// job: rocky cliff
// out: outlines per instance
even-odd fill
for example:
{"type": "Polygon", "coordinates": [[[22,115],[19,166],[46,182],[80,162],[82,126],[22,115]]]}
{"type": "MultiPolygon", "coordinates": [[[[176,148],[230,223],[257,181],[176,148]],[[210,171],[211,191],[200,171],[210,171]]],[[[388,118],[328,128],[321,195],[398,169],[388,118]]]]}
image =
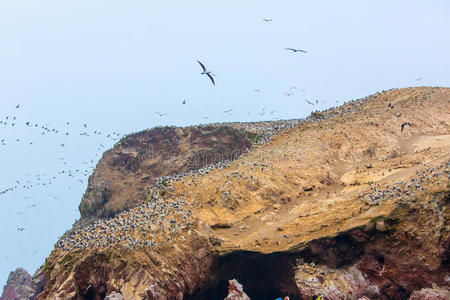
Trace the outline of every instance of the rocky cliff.
{"type": "Polygon", "coordinates": [[[110,217],[116,213],[142,203],[145,199],[147,188],[153,184],[157,178],[179,174],[200,169],[204,167],[236,158],[249,149],[252,144],[259,142],[279,129],[296,124],[296,120],[290,121],[263,122],[255,124],[245,123],[214,124],[182,128],[172,127],[164,127],[156,128],[129,135],[116,144],[113,149],[106,151],[89,180],[88,188],[80,204],[80,213],[83,218],[96,217],[110,217]]]}
{"type": "Polygon", "coordinates": [[[92,177],[80,208],[85,216],[110,216],[75,228],[59,241],[43,267],[47,284],[37,299],[102,299],[113,293],[127,299],[224,299],[227,294],[228,281],[234,278],[243,284],[246,294],[252,299],[272,299],[287,295],[294,299],[313,299],[318,296],[327,299],[409,299],[446,297],[450,281],[449,250],[450,88],[409,88],[379,93],[326,111],[313,113],[307,120],[272,127],[260,142],[250,147],[266,124],[223,124],[204,128],[158,129],[129,136],[104,155],[92,177]],[[209,162],[195,159],[198,147],[214,152],[218,146],[223,156],[209,162]],[[173,149],[178,154],[167,155],[173,149]]]}
{"type": "Polygon", "coordinates": [[[2,295],[0,298],[0,300],[15,300],[36,299],[36,296],[43,290],[45,283],[45,278],[44,274],[42,270],[38,270],[33,277],[23,268],[17,268],[13,273],[12,271],[8,277],[7,284],[4,286],[2,295]]]}

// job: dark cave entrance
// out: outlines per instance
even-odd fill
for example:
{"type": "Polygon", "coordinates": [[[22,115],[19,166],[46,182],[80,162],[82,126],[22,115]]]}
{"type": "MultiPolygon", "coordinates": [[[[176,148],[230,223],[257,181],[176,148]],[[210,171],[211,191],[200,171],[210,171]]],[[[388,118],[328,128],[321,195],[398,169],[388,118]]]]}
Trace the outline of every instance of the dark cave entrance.
{"type": "Polygon", "coordinates": [[[183,299],[192,300],[197,299],[222,300],[228,295],[228,281],[236,278],[243,287],[244,292],[253,300],[273,300],[279,297],[289,296],[291,300],[301,299],[300,294],[294,279],[295,274],[294,269],[297,255],[284,253],[264,254],[253,252],[240,252],[218,257],[217,260],[211,268],[203,285],[191,294],[185,294],[183,299]]]}

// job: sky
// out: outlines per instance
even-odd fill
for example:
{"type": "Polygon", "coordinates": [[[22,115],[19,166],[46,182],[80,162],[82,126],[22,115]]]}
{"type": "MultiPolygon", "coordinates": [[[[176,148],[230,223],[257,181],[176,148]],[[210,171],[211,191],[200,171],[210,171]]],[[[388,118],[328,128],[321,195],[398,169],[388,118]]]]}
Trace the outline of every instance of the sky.
{"type": "Polygon", "coordinates": [[[450,0],[348,1],[317,0],[299,1],[237,0],[217,1],[195,0],[185,1],[105,0],[1,0],[0,5],[0,121],[0,191],[16,186],[15,190],[0,194],[0,235],[2,239],[0,250],[0,287],[4,284],[10,271],[22,266],[32,274],[46,259],[58,238],[79,218],[78,205],[86,188],[88,176],[104,152],[115,144],[119,136],[160,125],[187,126],[201,123],[303,118],[315,110],[320,110],[384,90],[413,86],[450,86],[450,0]],[[215,74],[215,86],[202,74],[197,59],[215,74]],[[302,49],[309,53],[287,51],[287,47],[302,49]],[[314,107],[304,100],[319,101],[314,107]],[[168,114],[160,117],[156,112],[168,114]]]}

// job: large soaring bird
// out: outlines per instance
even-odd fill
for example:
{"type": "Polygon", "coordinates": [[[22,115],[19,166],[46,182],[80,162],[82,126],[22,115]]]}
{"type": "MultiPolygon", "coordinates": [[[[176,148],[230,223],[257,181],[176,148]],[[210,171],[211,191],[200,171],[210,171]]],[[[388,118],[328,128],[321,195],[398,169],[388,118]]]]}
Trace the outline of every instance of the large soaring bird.
{"type": "Polygon", "coordinates": [[[207,75],[210,79],[212,82],[214,86],[215,84],[214,79],[213,79],[211,71],[208,71],[204,65],[199,61],[198,62],[201,66],[203,70],[204,71],[200,74],[203,75],[207,75]]]}
{"type": "Polygon", "coordinates": [[[307,51],[299,49],[289,48],[284,48],[287,50],[294,51],[292,52],[296,52],[309,53],[307,51]]]}

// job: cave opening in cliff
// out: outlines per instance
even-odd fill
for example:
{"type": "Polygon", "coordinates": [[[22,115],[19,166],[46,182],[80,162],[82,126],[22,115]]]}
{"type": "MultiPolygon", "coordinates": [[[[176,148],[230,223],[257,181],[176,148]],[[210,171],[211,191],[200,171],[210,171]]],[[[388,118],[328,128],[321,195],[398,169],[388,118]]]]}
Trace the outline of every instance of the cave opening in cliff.
{"type": "Polygon", "coordinates": [[[269,254],[264,254],[252,252],[239,252],[219,257],[210,269],[205,283],[191,294],[185,294],[183,298],[188,300],[201,299],[224,299],[228,293],[228,281],[235,278],[243,287],[244,292],[252,299],[268,299],[272,300],[281,297],[288,296],[292,299],[301,299],[299,291],[295,282],[295,265],[296,255],[283,253],[269,254]]]}

